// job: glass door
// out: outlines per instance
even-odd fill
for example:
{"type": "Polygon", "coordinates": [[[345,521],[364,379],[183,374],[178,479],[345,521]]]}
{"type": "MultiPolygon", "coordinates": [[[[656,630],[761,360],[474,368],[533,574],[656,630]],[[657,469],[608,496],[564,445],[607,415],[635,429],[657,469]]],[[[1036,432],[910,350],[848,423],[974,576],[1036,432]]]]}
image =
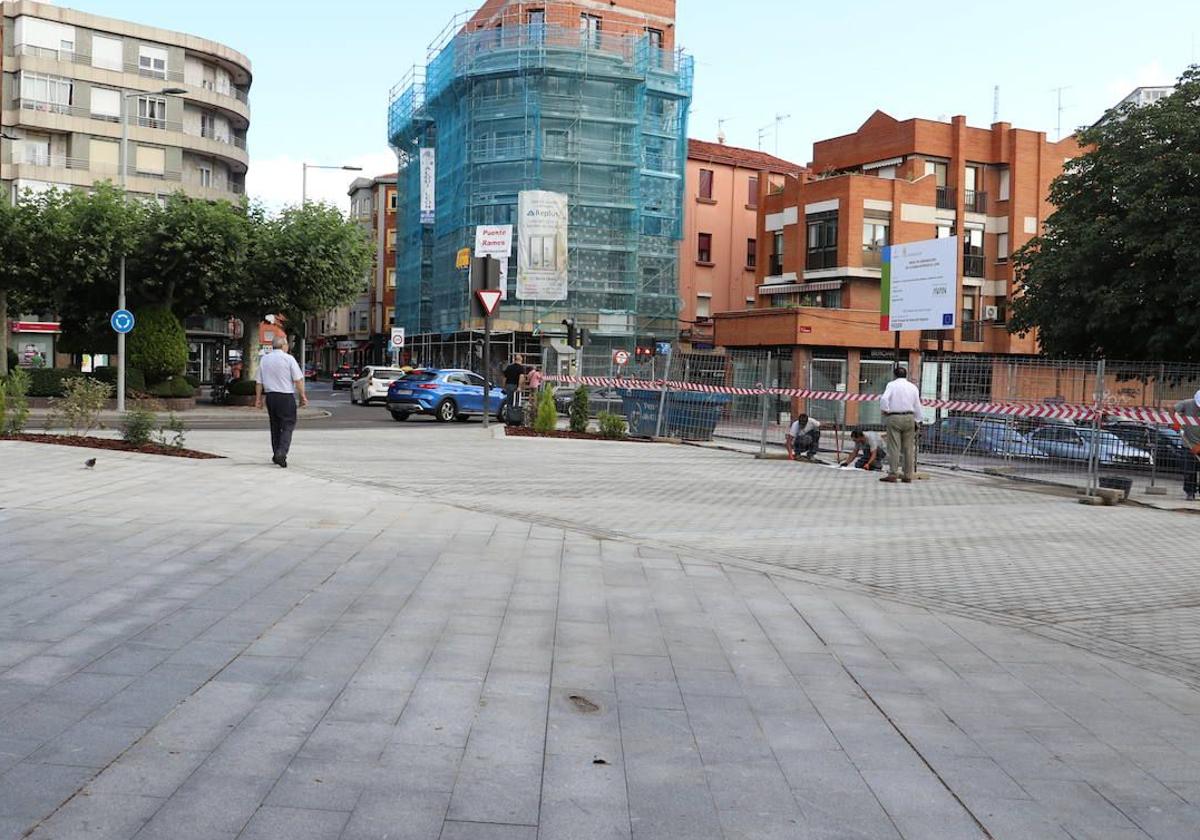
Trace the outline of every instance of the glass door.
{"type": "MultiPolygon", "coordinates": [[[[860,364],[859,381],[859,393],[866,394],[882,394],[886,387],[893,377],[894,362],[890,360],[862,360],[860,364]]],[[[872,401],[859,403],[859,421],[861,425],[868,426],[882,425],[882,415],[879,401],[872,401]]]]}

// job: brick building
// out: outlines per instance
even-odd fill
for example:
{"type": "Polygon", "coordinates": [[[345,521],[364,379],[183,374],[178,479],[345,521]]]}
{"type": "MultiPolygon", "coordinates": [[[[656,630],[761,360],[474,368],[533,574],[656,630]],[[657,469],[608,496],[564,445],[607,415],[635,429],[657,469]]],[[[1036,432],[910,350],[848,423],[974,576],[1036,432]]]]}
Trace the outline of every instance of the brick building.
{"type": "MultiPolygon", "coordinates": [[[[879,330],[881,253],[885,245],[959,235],[962,248],[957,329],[942,334],[946,351],[981,354],[1035,354],[1035,338],[1010,335],[1005,328],[1006,310],[1013,293],[1011,254],[1040,232],[1052,208],[1048,201],[1049,186],[1066,161],[1081,151],[1073,137],[1050,143],[1043,134],[998,123],[986,129],[969,127],[960,115],[947,122],[913,119],[899,121],[877,110],[855,133],[815,143],[810,172],[785,178],[781,188],[760,184],[756,300],[753,308],[715,314],[715,340],[721,346],[773,348],[789,361],[786,375],[795,386],[878,394],[889,380],[894,334],[879,330]]],[[[906,356],[937,348],[938,333],[902,332],[901,345],[906,356]]],[[[877,420],[878,405],[850,406],[848,419],[877,420]]]]}
{"type": "Polygon", "coordinates": [[[713,347],[713,313],[755,306],[759,180],[765,174],[781,183],[784,175],[800,176],[804,167],[759,151],[689,139],[684,214],[684,231],[679,262],[680,320],[679,341],[695,350],[713,347]]]}

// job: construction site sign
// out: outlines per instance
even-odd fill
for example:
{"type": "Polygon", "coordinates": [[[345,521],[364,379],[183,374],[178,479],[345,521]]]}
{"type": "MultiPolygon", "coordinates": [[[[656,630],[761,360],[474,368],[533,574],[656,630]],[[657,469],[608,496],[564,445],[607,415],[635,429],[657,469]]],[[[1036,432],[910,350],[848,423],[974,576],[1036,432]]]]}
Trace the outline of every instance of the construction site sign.
{"type": "Polygon", "coordinates": [[[956,322],[955,312],[957,303],[959,256],[957,236],[884,246],[882,257],[880,331],[889,331],[954,329],[956,322]]]}
{"type": "Polygon", "coordinates": [[[568,295],[568,198],[566,194],[544,191],[521,191],[518,197],[518,240],[516,297],[523,300],[565,300],[568,295]]]}

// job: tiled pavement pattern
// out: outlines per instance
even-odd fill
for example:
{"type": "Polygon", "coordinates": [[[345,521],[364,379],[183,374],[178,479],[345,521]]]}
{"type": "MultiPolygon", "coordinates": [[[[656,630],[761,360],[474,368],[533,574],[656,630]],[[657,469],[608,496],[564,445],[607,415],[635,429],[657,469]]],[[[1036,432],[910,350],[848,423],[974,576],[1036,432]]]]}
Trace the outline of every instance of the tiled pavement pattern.
{"type": "MultiPolygon", "coordinates": [[[[0,838],[194,838],[920,838],[1195,838],[1200,821],[1200,693],[1170,677],[1007,626],[923,606],[975,593],[984,602],[959,605],[1045,619],[1068,617],[1089,632],[1140,638],[1146,624],[1120,623],[1122,591],[1143,612],[1157,580],[1170,607],[1153,612],[1168,645],[1187,643],[1186,595],[1194,574],[1172,555],[1160,563],[1154,546],[1178,553],[1197,536],[1195,520],[1153,512],[1100,509],[948,478],[896,489],[837,473],[673,447],[482,440],[477,429],[429,430],[388,433],[302,431],[288,472],[255,461],[184,462],[102,453],[95,472],[82,471],[80,450],[0,443],[0,838]],[[904,598],[880,598],[810,573],[765,575],[723,556],[779,562],[894,590],[904,598]],[[887,553],[903,554],[905,574],[887,571],[887,553]],[[1012,580],[1043,569],[1041,588],[1012,580]]],[[[193,443],[248,456],[259,437],[196,433],[193,443]]]]}

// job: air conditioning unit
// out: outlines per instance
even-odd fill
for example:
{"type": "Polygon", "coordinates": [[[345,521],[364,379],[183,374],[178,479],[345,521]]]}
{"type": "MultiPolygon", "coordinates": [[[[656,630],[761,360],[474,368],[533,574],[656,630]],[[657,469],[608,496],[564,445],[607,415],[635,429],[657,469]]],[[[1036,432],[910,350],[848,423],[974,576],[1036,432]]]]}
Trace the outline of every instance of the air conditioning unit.
{"type": "Polygon", "coordinates": [[[983,320],[995,322],[998,318],[999,314],[998,306],[992,305],[983,307],[984,315],[983,320]]]}

